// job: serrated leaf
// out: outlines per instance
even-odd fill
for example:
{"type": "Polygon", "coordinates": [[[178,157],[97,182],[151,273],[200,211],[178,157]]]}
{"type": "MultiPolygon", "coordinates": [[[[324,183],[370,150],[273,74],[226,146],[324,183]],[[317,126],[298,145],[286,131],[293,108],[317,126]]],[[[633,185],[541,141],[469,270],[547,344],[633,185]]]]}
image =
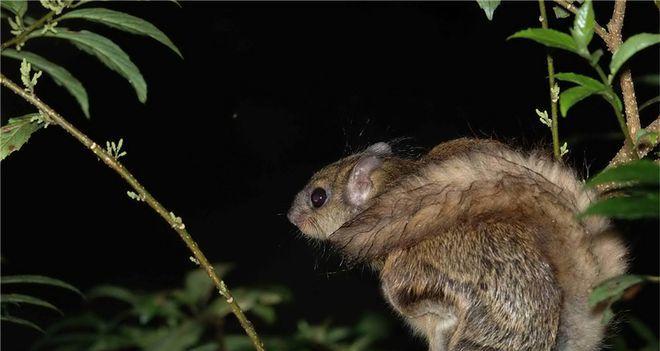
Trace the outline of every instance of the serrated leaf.
{"type": "Polygon", "coordinates": [[[594,307],[604,302],[612,302],[618,300],[622,297],[626,290],[633,286],[645,282],[645,277],[638,275],[621,275],[609,279],[601,283],[596,287],[594,289],[590,295],[588,300],[589,306],[594,307]]]}
{"type": "Polygon", "coordinates": [[[635,160],[616,167],[608,168],[603,171],[592,178],[586,183],[586,186],[592,187],[600,184],[614,182],[620,183],[633,182],[634,184],[645,185],[656,185],[660,184],[660,166],[654,162],[647,160],[635,160]]]}
{"type": "Polygon", "coordinates": [[[52,278],[46,276],[36,275],[14,275],[12,276],[4,276],[0,277],[0,284],[35,284],[48,285],[63,288],[74,292],[78,294],[83,297],[85,296],[76,288],[70,284],[58,279],[52,278]]]}
{"type": "Polygon", "coordinates": [[[595,21],[593,8],[591,0],[586,0],[580,7],[575,15],[574,24],[571,33],[577,47],[579,54],[584,57],[589,57],[588,45],[592,40],[594,32],[595,21]]]}
{"type": "Polygon", "coordinates": [[[605,90],[606,88],[604,84],[597,80],[590,77],[574,73],[568,72],[566,73],[556,73],[555,78],[562,81],[572,82],[591,89],[595,91],[605,90]]]}
{"type": "Polygon", "coordinates": [[[48,32],[45,36],[69,40],[70,42],[83,51],[95,56],[108,67],[121,75],[128,80],[135,90],[140,102],[145,103],[147,98],[147,86],[145,81],[137,66],[131,61],[129,56],[116,44],[107,38],[92,32],[84,30],[77,32],[59,29],[57,33],[48,32]]]}
{"type": "Polygon", "coordinates": [[[35,67],[49,74],[58,85],[63,87],[76,99],[87,118],[89,118],[89,105],[87,92],[81,82],[72,75],[64,68],[51,62],[44,58],[36,54],[24,50],[18,51],[11,49],[3,49],[1,55],[19,60],[25,59],[35,67]]]}
{"type": "Polygon", "coordinates": [[[72,11],[64,14],[59,20],[71,19],[75,18],[82,19],[99,23],[134,34],[147,36],[167,46],[178,55],[183,58],[182,54],[172,41],[168,38],[166,34],[149,22],[135,16],[121,12],[102,8],[86,8],[72,11]]]}
{"type": "Polygon", "coordinates": [[[36,330],[44,334],[44,330],[40,327],[34,323],[27,320],[7,315],[3,316],[0,316],[0,320],[28,327],[36,330]]]}
{"type": "Polygon", "coordinates": [[[660,43],[660,34],[640,33],[629,38],[621,45],[613,55],[610,64],[610,82],[622,66],[627,60],[638,52],[650,46],[660,43]]]}
{"type": "Polygon", "coordinates": [[[485,13],[487,18],[492,21],[494,13],[496,9],[499,5],[501,1],[499,0],[477,0],[477,2],[479,6],[485,13]]]}
{"type": "Polygon", "coordinates": [[[20,149],[28,140],[31,135],[43,126],[36,121],[32,121],[33,117],[38,116],[38,114],[30,114],[19,117],[9,119],[7,124],[0,128],[0,160],[4,160],[8,155],[20,149]]]}
{"type": "Polygon", "coordinates": [[[0,302],[6,303],[7,302],[12,303],[25,304],[29,304],[46,308],[51,309],[58,312],[58,313],[63,314],[57,307],[46,301],[38,298],[27,295],[10,293],[11,294],[4,294],[0,295],[0,302]]]}
{"type": "Polygon", "coordinates": [[[566,18],[570,16],[570,13],[565,10],[559,6],[553,6],[553,8],[552,8],[556,18],[559,19],[561,19],[566,18]]]}
{"type": "Polygon", "coordinates": [[[566,50],[574,53],[578,53],[578,49],[574,40],[570,35],[553,29],[533,28],[529,28],[524,30],[519,31],[507,38],[507,40],[515,38],[521,38],[533,40],[546,46],[566,50]]]}
{"type": "Polygon", "coordinates": [[[621,196],[609,198],[593,203],[583,212],[578,216],[581,217],[592,215],[599,215],[614,218],[624,219],[657,218],[660,216],[660,196],[657,191],[649,192],[625,196],[621,196]]]}
{"type": "Polygon", "coordinates": [[[27,10],[28,5],[28,1],[26,0],[2,0],[1,2],[0,0],[0,5],[3,9],[4,8],[18,16],[22,18],[26,12],[27,10]]]}
{"type": "Polygon", "coordinates": [[[133,305],[138,301],[137,297],[134,293],[129,290],[122,287],[109,285],[105,285],[92,288],[87,294],[88,298],[92,299],[97,298],[110,298],[118,300],[133,305]]]}
{"type": "Polygon", "coordinates": [[[590,88],[582,86],[576,86],[563,91],[560,95],[559,100],[561,115],[565,118],[569,109],[577,103],[582,100],[598,92],[590,88]]]}

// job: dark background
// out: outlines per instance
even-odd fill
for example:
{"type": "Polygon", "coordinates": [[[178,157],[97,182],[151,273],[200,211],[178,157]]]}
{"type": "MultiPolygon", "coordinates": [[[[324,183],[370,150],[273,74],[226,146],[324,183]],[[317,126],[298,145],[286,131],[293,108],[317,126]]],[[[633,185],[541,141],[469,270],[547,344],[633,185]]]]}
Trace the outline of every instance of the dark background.
{"type": "MultiPolygon", "coordinates": [[[[40,78],[36,93],[99,143],[123,137],[128,155],[121,160],[164,205],[183,218],[187,227],[211,261],[236,263],[236,269],[225,279],[230,287],[280,283],[292,289],[294,301],[280,308],[276,326],[256,325],[265,332],[291,333],[298,319],[353,324],[365,310],[379,311],[401,324],[381,299],[376,277],[366,269],[345,270],[332,255],[303,239],[284,216],[293,197],[316,169],[370,143],[404,137],[404,146],[422,151],[442,141],[463,136],[492,136],[523,147],[549,146],[549,130],[538,121],[534,108],[548,109],[545,49],[533,42],[504,40],[517,30],[539,25],[537,3],[503,3],[490,23],[475,2],[449,3],[218,3],[184,2],[182,9],[170,2],[106,3],[100,5],[143,17],[162,29],[184,53],[184,61],[157,42],[92,24],[83,26],[108,37],[124,48],[141,70],[150,88],[147,104],[141,105],[125,79],[63,41],[36,39],[24,47],[68,68],[88,88],[92,118],[86,121],[74,100],[47,77],[40,78]]],[[[121,284],[142,289],[175,287],[192,267],[187,250],[174,232],[145,205],[138,204],[126,197],[127,185],[60,128],[51,127],[36,134],[25,147],[2,162],[2,274],[42,274],[60,278],[84,289],[103,283],[121,284]]],[[[585,177],[603,168],[621,145],[615,118],[606,103],[592,97],[572,110],[568,119],[561,119],[561,138],[570,144],[569,160],[585,177]]],[[[619,222],[633,251],[632,272],[658,275],[658,233],[656,221],[619,222]]],[[[629,3],[623,35],[659,29],[657,8],[651,3],[629,3]]],[[[658,285],[645,287],[635,299],[622,305],[658,330],[658,285]]],[[[37,334],[3,324],[3,346],[22,350],[37,334]]],[[[632,60],[633,75],[657,73],[658,49],[649,49],[632,60]]],[[[23,101],[2,89],[2,119],[33,111],[23,101]]],[[[573,71],[594,75],[589,66],[573,55],[556,52],[557,71],[573,71]]],[[[49,299],[73,314],[85,303],[56,289],[48,292],[49,299]]],[[[394,330],[391,345],[406,349],[424,349],[421,343],[406,347],[413,339],[402,325],[394,330]]],[[[18,82],[18,62],[3,58],[2,72],[18,82]]],[[[611,3],[596,3],[597,20],[604,25],[611,14],[611,3]]],[[[636,85],[639,102],[658,95],[658,87],[636,85]]],[[[655,107],[642,114],[644,126],[658,114],[655,107]]],[[[565,29],[573,20],[553,20],[552,24],[565,29]]],[[[604,45],[594,36],[593,49],[604,45]]],[[[80,21],[66,24],[77,29],[80,21]]],[[[3,41],[9,36],[3,26],[3,41]]]]}

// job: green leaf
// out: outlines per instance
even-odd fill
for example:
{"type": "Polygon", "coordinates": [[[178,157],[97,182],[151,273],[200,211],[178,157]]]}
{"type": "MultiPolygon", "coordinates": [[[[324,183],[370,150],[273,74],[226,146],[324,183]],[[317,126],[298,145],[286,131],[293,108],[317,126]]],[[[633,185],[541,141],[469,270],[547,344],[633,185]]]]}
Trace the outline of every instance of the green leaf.
{"type": "Polygon", "coordinates": [[[107,285],[103,285],[92,288],[87,294],[90,299],[101,298],[110,298],[118,300],[133,305],[138,301],[137,297],[134,293],[127,289],[117,286],[107,285]]]}
{"type": "Polygon", "coordinates": [[[63,288],[74,292],[78,294],[83,297],[84,296],[78,289],[71,285],[61,280],[45,276],[37,275],[15,275],[11,276],[4,276],[0,277],[0,284],[37,284],[48,285],[63,288]]]}
{"type": "Polygon", "coordinates": [[[556,73],[555,78],[559,80],[564,81],[575,83],[588,88],[595,91],[605,90],[606,88],[604,84],[597,80],[590,77],[579,74],[568,72],[570,73],[556,73]]]}
{"type": "Polygon", "coordinates": [[[81,83],[64,68],[51,62],[44,58],[36,54],[24,50],[18,51],[11,49],[3,49],[1,55],[19,60],[25,59],[35,67],[49,74],[58,85],[64,87],[78,102],[86,117],[89,118],[89,105],[87,92],[81,83]]]}
{"type": "Polygon", "coordinates": [[[140,18],[122,12],[101,8],[88,8],[71,11],[65,14],[58,19],[61,20],[76,18],[96,22],[115,28],[134,34],[148,36],[165,45],[182,58],[183,57],[180,51],[164,33],[152,24],[140,18]]]}
{"type": "Polygon", "coordinates": [[[590,88],[582,86],[576,86],[566,90],[561,93],[559,98],[560,110],[563,117],[565,117],[569,109],[574,105],[580,101],[598,92],[590,88]]]}
{"type": "Polygon", "coordinates": [[[232,351],[237,350],[251,350],[254,348],[252,343],[250,339],[247,335],[225,335],[224,342],[227,349],[232,351]]]}
{"type": "Polygon", "coordinates": [[[28,5],[28,1],[26,0],[2,0],[1,2],[0,0],[0,5],[1,7],[10,11],[16,15],[22,18],[23,17],[27,10],[28,5]]]}
{"type": "Polygon", "coordinates": [[[110,40],[98,34],[84,30],[77,32],[59,29],[57,33],[48,32],[45,36],[69,40],[77,47],[83,51],[95,56],[108,67],[117,72],[129,81],[135,90],[140,102],[145,103],[147,98],[147,86],[145,81],[137,66],[131,61],[129,56],[118,46],[110,40]]]}
{"type": "Polygon", "coordinates": [[[479,6],[485,13],[488,19],[492,21],[494,13],[496,9],[499,5],[501,1],[499,0],[477,0],[477,2],[479,6]]]}
{"type": "Polygon", "coordinates": [[[574,40],[570,35],[553,29],[533,28],[529,28],[524,30],[519,31],[507,38],[507,40],[515,38],[523,38],[533,40],[546,46],[566,50],[574,53],[578,53],[578,49],[574,40]]]}
{"type": "Polygon", "coordinates": [[[0,301],[4,303],[8,303],[29,304],[39,306],[54,310],[61,314],[63,314],[57,307],[48,302],[38,298],[33,297],[28,295],[19,294],[15,294],[4,294],[0,295],[0,301]]]}
{"type": "Polygon", "coordinates": [[[598,201],[592,204],[583,212],[578,216],[581,217],[592,215],[600,215],[614,218],[627,219],[652,218],[658,218],[660,215],[660,196],[657,191],[626,196],[614,197],[598,201]]]}
{"type": "Polygon", "coordinates": [[[258,304],[253,306],[250,312],[255,315],[262,319],[264,321],[269,324],[273,324],[276,320],[276,313],[274,308],[270,306],[260,305],[258,304]]]}
{"type": "MultiPolygon", "coordinates": [[[[558,80],[572,82],[591,90],[592,94],[598,94],[620,111],[622,110],[623,106],[618,96],[609,92],[604,84],[597,80],[590,77],[574,73],[557,73],[555,76],[558,80]]],[[[565,99],[582,97],[577,95],[587,92],[578,90],[579,91],[572,91],[565,99]]],[[[567,107],[566,113],[569,110],[572,105],[567,107]]],[[[566,100],[566,104],[572,101],[566,100]]],[[[577,103],[580,99],[573,103],[577,103]]],[[[561,114],[565,117],[564,113],[561,114]]],[[[584,97],[585,99],[588,95],[584,97]]]]}
{"type": "MultiPolygon", "coordinates": [[[[213,290],[213,283],[205,271],[201,269],[197,269],[188,273],[185,278],[185,289],[184,291],[187,303],[193,305],[201,303],[208,299],[213,290]]],[[[231,269],[232,265],[222,264],[214,264],[215,271],[221,278],[231,269]]]]}
{"type": "Polygon", "coordinates": [[[610,64],[610,74],[609,78],[611,82],[614,77],[622,66],[627,60],[638,52],[650,46],[660,43],[660,34],[640,33],[629,38],[623,43],[613,55],[610,64]]]}
{"type": "Polygon", "coordinates": [[[609,303],[618,300],[622,297],[626,290],[633,286],[645,282],[645,277],[638,275],[621,275],[609,279],[601,283],[596,287],[595,287],[588,300],[589,306],[594,307],[604,302],[608,302],[609,303]]]}
{"type": "Polygon", "coordinates": [[[640,185],[656,185],[660,184],[660,166],[654,162],[647,160],[635,160],[619,166],[606,169],[589,180],[585,185],[589,187],[593,187],[599,184],[614,182],[620,183],[627,182],[633,182],[640,185]]]}
{"type": "Polygon", "coordinates": [[[9,119],[7,124],[0,128],[0,160],[4,160],[11,153],[19,150],[28,140],[31,135],[43,126],[36,121],[32,121],[32,118],[39,115],[38,113],[34,113],[15,118],[9,119]]]}
{"type": "Polygon", "coordinates": [[[143,349],[146,351],[185,351],[197,344],[205,328],[200,323],[191,321],[183,324],[174,329],[170,330],[162,337],[152,342],[143,349]]]}
{"type": "Polygon", "coordinates": [[[28,327],[36,330],[44,334],[44,330],[37,325],[27,320],[7,315],[3,316],[0,316],[0,320],[28,327]]]}
{"type": "Polygon", "coordinates": [[[593,7],[591,1],[592,0],[586,0],[579,9],[575,15],[574,24],[571,33],[577,47],[579,54],[584,57],[589,57],[588,45],[591,41],[593,37],[595,23],[593,7]]]}
{"type": "Polygon", "coordinates": [[[566,18],[570,16],[570,13],[563,9],[562,7],[558,6],[553,6],[553,8],[552,8],[556,18],[559,19],[561,19],[566,18]]]}

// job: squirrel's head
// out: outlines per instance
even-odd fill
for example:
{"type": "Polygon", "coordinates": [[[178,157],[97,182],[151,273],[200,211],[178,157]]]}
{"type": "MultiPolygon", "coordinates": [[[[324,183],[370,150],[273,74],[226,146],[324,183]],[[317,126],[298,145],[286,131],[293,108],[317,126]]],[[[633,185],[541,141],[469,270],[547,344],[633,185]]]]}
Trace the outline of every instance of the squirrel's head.
{"type": "Polygon", "coordinates": [[[390,181],[392,172],[388,172],[388,164],[398,159],[392,157],[391,147],[386,143],[381,142],[372,145],[362,152],[349,156],[327,166],[314,174],[306,186],[296,196],[287,215],[288,219],[306,235],[319,239],[325,239],[345,223],[353,218],[365,208],[371,199],[382,191],[383,186],[390,181]]]}

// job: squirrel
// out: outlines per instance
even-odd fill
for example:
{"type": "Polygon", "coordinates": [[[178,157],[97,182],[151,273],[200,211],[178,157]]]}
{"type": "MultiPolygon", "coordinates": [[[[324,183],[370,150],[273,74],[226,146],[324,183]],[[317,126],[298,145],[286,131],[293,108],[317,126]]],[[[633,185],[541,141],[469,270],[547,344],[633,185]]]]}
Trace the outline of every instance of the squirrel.
{"type": "Polygon", "coordinates": [[[538,152],[523,153],[495,140],[462,138],[440,144],[421,157],[409,158],[395,156],[387,143],[378,143],[329,165],[318,171],[296,196],[287,217],[305,235],[328,242],[350,261],[368,264],[379,273],[383,296],[416,332],[426,338],[430,351],[593,351],[599,349],[606,327],[601,322],[604,306],[588,307],[589,292],[600,282],[625,272],[627,250],[606,219],[599,216],[575,217],[593,201],[595,194],[586,189],[571,169],[538,152]]]}

